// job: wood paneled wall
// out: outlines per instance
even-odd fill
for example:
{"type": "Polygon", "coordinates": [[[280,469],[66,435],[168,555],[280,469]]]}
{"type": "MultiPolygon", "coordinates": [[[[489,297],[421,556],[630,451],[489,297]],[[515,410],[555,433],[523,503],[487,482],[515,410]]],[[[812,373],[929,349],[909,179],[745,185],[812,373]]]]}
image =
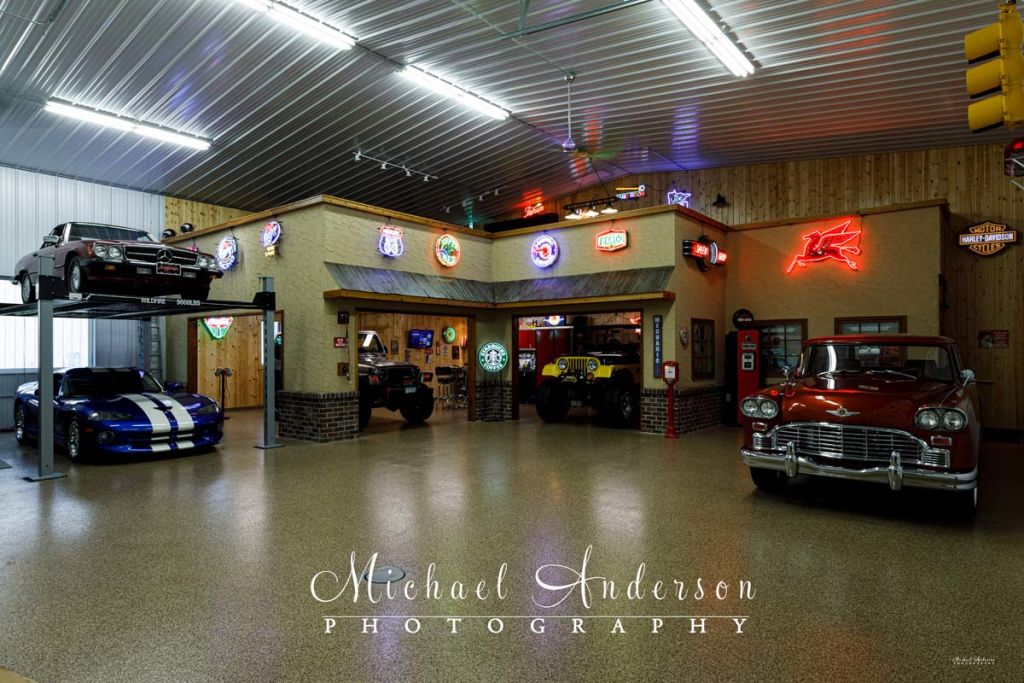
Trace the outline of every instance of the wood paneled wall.
{"type": "MultiPolygon", "coordinates": [[[[647,185],[647,196],[636,202],[620,202],[619,209],[662,205],[674,181],[679,189],[692,192],[692,208],[736,228],[753,223],[780,223],[799,218],[847,214],[862,210],[934,199],[947,200],[951,216],[944,245],[943,268],[948,287],[947,306],[942,313],[943,332],[957,340],[966,364],[977,371],[987,427],[1024,429],[1024,245],[1012,246],[991,257],[981,257],[957,246],[956,233],[969,225],[991,220],[1024,229],[1024,191],[1017,189],[1003,174],[1002,145],[981,145],[976,146],[901,152],[721,168],[626,176],[606,183],[607,187],[647,185]],[[1010,330],[1010,349],[978,349],[979,330],[1010,330]],[[720,192],[730,204],[722,209],[711,206],[720,192]]],[[[604,196],[601,186],[547,204],[546,210],[563,213],[564,204],[604,196]]],[[[906,255],[907,267],[913,267],[913,253],[906,255]]]]}
{"type": "MultiPolygon", "coordinates": [[[[457,333],[456,346],[468,337],[468,318],[449,316],[418,315],[390,312],[359,312],[358,317],[358,330],[376,330],[387,347],[389,360],[405,361],[409,329],[432,329],[434,333],[434,351],[428,364],[426,349],[410,349],[410,361],[426,372],[435,372],[438,366],[450,366],[465,367],[467,363],[467,349],[459,347],[459,359],[452,359],[452,345],[446,344],[443,339],[442,332],[446,327],[454,327],[457,333]],[[398,354],[392,353],[393,341],[398,343],[398,354]]],[[[436,373],[434,380],[429,384],[436,389],[436,373]]]]}
{"type": "Polygon", "coordinates": [[[213,339],[201,324],[196,324],[197,344],[197,382],[198,392],[220,400],[220,378],[213,375],[217,367],[230,367],[234,374],[226,379],[226,409],[249,407],[259,407],[263,405],[263,367],[260,360],[261,344],[261,315],[234,316],[232,325],[224,339],[213,339]]]}
{"type": "Polygon", "coordinates": [[[250,212],[237,209],[209,204],[172,197],[165,197],[165,226],[177,230],[182,223],[191,223],[199,230],[223,223],[243,216],[250,212]]]}

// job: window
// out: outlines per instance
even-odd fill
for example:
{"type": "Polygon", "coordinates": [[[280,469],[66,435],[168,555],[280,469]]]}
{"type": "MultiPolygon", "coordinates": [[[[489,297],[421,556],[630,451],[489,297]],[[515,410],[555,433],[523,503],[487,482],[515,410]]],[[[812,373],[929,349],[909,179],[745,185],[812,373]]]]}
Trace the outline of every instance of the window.
{"type": "Polygon", "coordinates": [[[783,377],[783,367],[796,368],[798,364],[803,342],[807,337],[807,322],[805,318],[801,320],[769,320],[756,323],[756,327],[761,331],[762,365],[765,375],[769,377],[783,377]]]}
{"type": "MultiPolygon", "coordinates": [[[[0,316],[0,371],[37,369],[38,365],[38,319],[33,317],[0,316]]],[[[55,368],[85,366],[90,363],[89,321],[82,319],[54,319],[53,364],[55,368]]],[[[3,280],[0,284],[0,304],[21,303],[19,287],[3,280]]]]}
{"type": "Polygon", "coordinates": [[[714,321],[705,319],[691,319],[691,371],[692,379],[713,379],[715,375],[715,352],[714,321]]]}
{"type": "Polygon", "coordinates": [[[835,318],[835,334],[894,334],[906,332],[906,316],[894,316],[890,317],[863,317],[835,318]]]}

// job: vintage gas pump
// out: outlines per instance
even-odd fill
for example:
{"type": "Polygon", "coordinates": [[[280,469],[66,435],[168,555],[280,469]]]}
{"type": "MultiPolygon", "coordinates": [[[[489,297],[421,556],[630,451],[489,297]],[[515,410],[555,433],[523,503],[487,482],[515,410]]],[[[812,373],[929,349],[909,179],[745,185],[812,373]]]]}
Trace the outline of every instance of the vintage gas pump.
{"type": "Polygon", "coordinates": [[[667,427],[665,435],[666,438],[678,438],[678,433],[675,424],[675,398],[674,385],[678,382],[679,366],[677,361],[664,361],[662,368],[662,378],[668,387],[667,394],[667,427]]]}
{"type": "Polygon", "coordinates": [[[737,334],[736,389],[736,399],[737,419],[740,419],[739,406],[743,398],[757,392],[761,387],[760,351],[761,341],[760,331],[753,329],[740,329],[737,334]]]}

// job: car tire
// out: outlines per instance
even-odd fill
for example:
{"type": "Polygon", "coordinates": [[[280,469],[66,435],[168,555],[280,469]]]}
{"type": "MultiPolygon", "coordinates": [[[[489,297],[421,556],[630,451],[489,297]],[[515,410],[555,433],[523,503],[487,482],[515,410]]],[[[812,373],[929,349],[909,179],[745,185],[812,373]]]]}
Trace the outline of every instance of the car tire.
{"type": "Polygon", "coordinates": [[[615,382],[604,394],[600,411],[601,419],[610,426],[618,428],[630,427],[634,422],[638,400],[634,388],[631,384],[624,382],[615,382]]]}
{"type": "Polygon", "coordinates": [[[81,426],[77,418],[72,418],[67,424],[65,431],[64,441],[66,453],[72,462],[81,462],[84,458],[84,449],[82,441],[82,435],[81,426]]]}
{"type": "Polygon", "coordinates": [[[959,516],[968,519],[973,519],[977,512],[980,492],[977,485],[975,488],[969,491],[959,492],[953,494],[956,499],[956,511],[959,516]]]}
{"type": "Polygon", "coordinates": [[[23,404],[19,402],[14,408],[15,438],[17,443],[22,445],[31,443],[31,439],[28,434],[28,417],[23,404]]]}
{"type": "Polygon", "coordinates": [[[777,493],[781,492],[785,489],[788,482],[788,477],[783,471],[754,467],[750,467],[750,472],[751,478],[756,487],[762,491],[770,493],[777,493]]]}
{"type": "Polygon", "coordinates": [[[369,424],[372,414],[373,405],[371,401],[365,400],[360,396],[359,403],[359,431],[363,430],[369,424]]]}
{"type": "Polygon", "coordinates": [[[419,424],[424,422],[432,415],[434,407],[434,403],[431,396],[426,392],[420,392],[413,397],[402,402],[399,409],[402,416],[406,421],[412,424],[419,424]]]}
{"type": "Polygon", "coordinates": [[[570,402],[567,390],[556,381],[551,380],[541,385],[536,394],[535,405],[538,416],[546,423],[557,423],[565,421],[570,409],[570,402]]]}
{"type": "Polygon", "coordinates": [[[23,273],[19,279],[20,292],[21,296],[21,300],[23,304],[30,304],[36,302],[36,292],[31,282],[31,278],[28,273],[23,273]]]}
{"type": "Polygon", "coordinates": [[[80,260],[77,256],[73,256],[68,263],[65,281],[67,289],[69,293],[80,294],[84,293],[86,286],[86,277],[81,265],[80,260]]]}

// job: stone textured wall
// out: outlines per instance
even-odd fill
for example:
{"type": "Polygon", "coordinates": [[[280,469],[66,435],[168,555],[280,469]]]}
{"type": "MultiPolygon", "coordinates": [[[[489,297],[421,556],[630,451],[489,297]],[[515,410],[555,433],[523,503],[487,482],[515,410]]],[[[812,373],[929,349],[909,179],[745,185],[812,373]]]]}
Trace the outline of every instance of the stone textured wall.
{"type": "Polygon", "coordinates": [[[481,382],[476,384],[476,420],[481,421],[504,421],[512,419],[513,398],[511,382],[504,381],[498,382],[492,382],[485,383],[481,382]]]}
{"type": "Polygon", "coordinates": [[[355,438],[358,433],[358,400],[356,392],[338,393],[291,392],[286,391],[277,393],[277,404],[279,411],[279,436],[310,441],[323,442],[355,438]]]}
{"type": "MultiPolygon", "coordinates": [[[[693,431],[722,424],[724,386],[713,386],[702,388],[676,390],[675,418],[676,428],[679,433],[693,431]]],[[[641,431],[649,433],[664,434],[667,428],[667,389],[644,389],[641,394],[641,431]]]]}

